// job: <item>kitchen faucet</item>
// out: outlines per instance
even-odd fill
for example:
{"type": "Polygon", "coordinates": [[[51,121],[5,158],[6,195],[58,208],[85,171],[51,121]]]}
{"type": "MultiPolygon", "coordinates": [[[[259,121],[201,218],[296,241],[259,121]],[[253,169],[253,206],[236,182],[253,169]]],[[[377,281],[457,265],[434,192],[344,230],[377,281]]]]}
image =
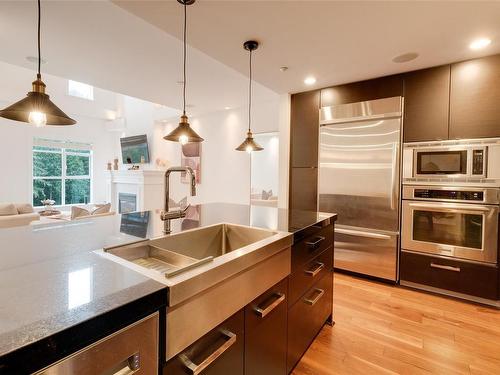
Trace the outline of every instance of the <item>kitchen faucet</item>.
{"type": "Polygon", "coordinates": [[[161,214],[161,220],[165,221],[165,233],[170,233],[170,219],[185,217],[186,212],[190,205],[189,204],[184,208],[179,208],[179,210],[171,211],[169,209],[169,186],[170,174],[173,172],[187,172],[190,176],[190,195],[195,197],[196,193],[196,183],[195,174],[192,168],[188,167],[171,167],[166,171],[165,176],[165,194],[164,209],[161,214]]]}

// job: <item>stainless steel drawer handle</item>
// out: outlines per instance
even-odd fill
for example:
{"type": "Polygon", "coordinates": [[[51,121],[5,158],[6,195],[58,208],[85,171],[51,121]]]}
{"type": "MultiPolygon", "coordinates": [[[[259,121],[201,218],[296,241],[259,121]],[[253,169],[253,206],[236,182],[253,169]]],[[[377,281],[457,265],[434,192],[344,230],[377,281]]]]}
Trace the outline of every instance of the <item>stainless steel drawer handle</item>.
{"type": "Polygon", "coordinates": [[[183,365],[189,370],[192,375],[198,375],[204,370],[226,351],[233,345],[236,343],[237,335],[227,330],[221,330],[221,334],[228,340],[223,344],[198,365],[191,361],[191,360],[186,354],[182,353],[178,356],[183,365]]]}
{"type": "Polygon", "coordinates": [[[313,290],[319,294],[313,299],[306,298],[304,301],[305,303],[312,306],[316,304],[321,298],[324,294],[326,292],[322,289],[316,288],[313,290]]]}
{"type": "Polygon", "coordinates": [[[273,302],[263,309],[259,307],[258,306],[254,308],[255,313],[260,317],[263,318],[266,316],[285,300],[285,295],[286,294],[282,293],[277,292],[279,293],[275,293],[276,298],[273,302]]]}
{"type": "Polygon", "coordinates": [[[309,241],[305,242],[306,246],[310,248],[311,249],[317,249],[320,243],[325,240],[325,237],[320,236],[316,236],[315,238],[314,236],[314,241],[309,241]]]}
{"type": "Polygon", "coordinates": [[[458,267],[449,266],[432,263],[431,262],[430,267],[435,268],[451,271],[456,272],[461,272],[461,269],[458,267]]]}
{"type": "Polygon", "coordinates": [[[315,277],[323,268],[324,270],[325,264],[320,262],[316,262],[317,267],[313,270],[305,270],[305,272],[308,276],[315,277]]]}

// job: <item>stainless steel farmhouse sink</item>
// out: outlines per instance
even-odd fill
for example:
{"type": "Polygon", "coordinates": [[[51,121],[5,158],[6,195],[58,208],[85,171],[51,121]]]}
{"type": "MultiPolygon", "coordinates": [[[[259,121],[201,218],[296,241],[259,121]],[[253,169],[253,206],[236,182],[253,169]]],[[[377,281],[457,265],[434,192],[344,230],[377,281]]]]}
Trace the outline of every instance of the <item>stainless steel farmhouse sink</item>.
{"type": "Polygon", "coordinates": [[[171,277],[211,261],[215,258],[273,236],[277,232],[237,225],[223,223],[159,238],[116,247],[106,248],[104,251],[148,269],[162,273],[167,277],[171,277]]]}
{"type": "Polygon", "coordinates": [[[95,251],[100,255],[140,272],[149,277],[168,286],[168,307],[166,321],[166,359],[168,360],[290,274],[292,234],[284,232],[261,229],[240,225],[220,223],[152,239],[95,251]]]}

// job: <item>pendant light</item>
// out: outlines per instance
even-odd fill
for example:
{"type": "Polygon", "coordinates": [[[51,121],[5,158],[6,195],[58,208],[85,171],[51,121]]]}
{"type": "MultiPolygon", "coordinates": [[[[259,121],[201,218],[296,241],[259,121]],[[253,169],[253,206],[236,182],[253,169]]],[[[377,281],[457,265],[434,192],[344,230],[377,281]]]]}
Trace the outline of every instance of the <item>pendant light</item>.
{"type": "Polygon", "coordinates": [[[183,113],[180,119],[180,122],[177,128],[176,128],[163,138],[166,140],[178,142],[182,144],[193,142],[202,142],[204,139],[197,134],[190,126],[188,122],[188,118],[186,114],[186,50],[187,42],[186,44],[187,24],[187,5],[193,4],[196,0],[178,0],[179,3],[183,4],[184,8],[184,14],[183,57],[183,113]]]}
{"type": "Polygon", "coordinates": [[[249,51],[249,97],[248,120],[248,130],[246,139],[235,149],[238,151],[245,151],[249,153],[256,151],[260,151],[264,149],[264,148],[254,141],[253,136],[251,130],[251,116],[252,94],[252,52],[258,48],[258,42],[254,41],[246,41],[243,45],[245,50],[249,51]]]}
{"type": "Polygon", "coordinates": [[[51,101],[45,91],[46,86],[42,80],[40,71],[41,61],[40,35],[41,13],[41,7],[40,0],[38,0],[38,64],[37,79],[32,84],[32,91],[27,93],[27,97],[0,111],[0,117],[6,118],[12,120],[29,123],[37,127],[42,127],[46,125],[73,125],[77,122],[68,116],[51,101]]]}

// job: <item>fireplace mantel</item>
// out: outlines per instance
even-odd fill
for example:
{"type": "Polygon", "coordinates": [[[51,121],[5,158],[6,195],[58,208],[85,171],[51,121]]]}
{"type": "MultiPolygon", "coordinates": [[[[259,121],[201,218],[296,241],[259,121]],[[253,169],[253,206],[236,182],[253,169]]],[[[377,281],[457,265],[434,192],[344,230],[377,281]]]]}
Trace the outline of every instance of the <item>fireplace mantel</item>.
{"type": "Polygon", "coordinates": [[[118,211],[118,197],[120,193],[132,194],[136,195],[137,201],[137,211],[143,211],[156,209],[162,206],[164,194],[164,179],[165,171],[161,170],[116,170],[108,171],[107,180],[107,198],[114,210],[118,211]]]}

